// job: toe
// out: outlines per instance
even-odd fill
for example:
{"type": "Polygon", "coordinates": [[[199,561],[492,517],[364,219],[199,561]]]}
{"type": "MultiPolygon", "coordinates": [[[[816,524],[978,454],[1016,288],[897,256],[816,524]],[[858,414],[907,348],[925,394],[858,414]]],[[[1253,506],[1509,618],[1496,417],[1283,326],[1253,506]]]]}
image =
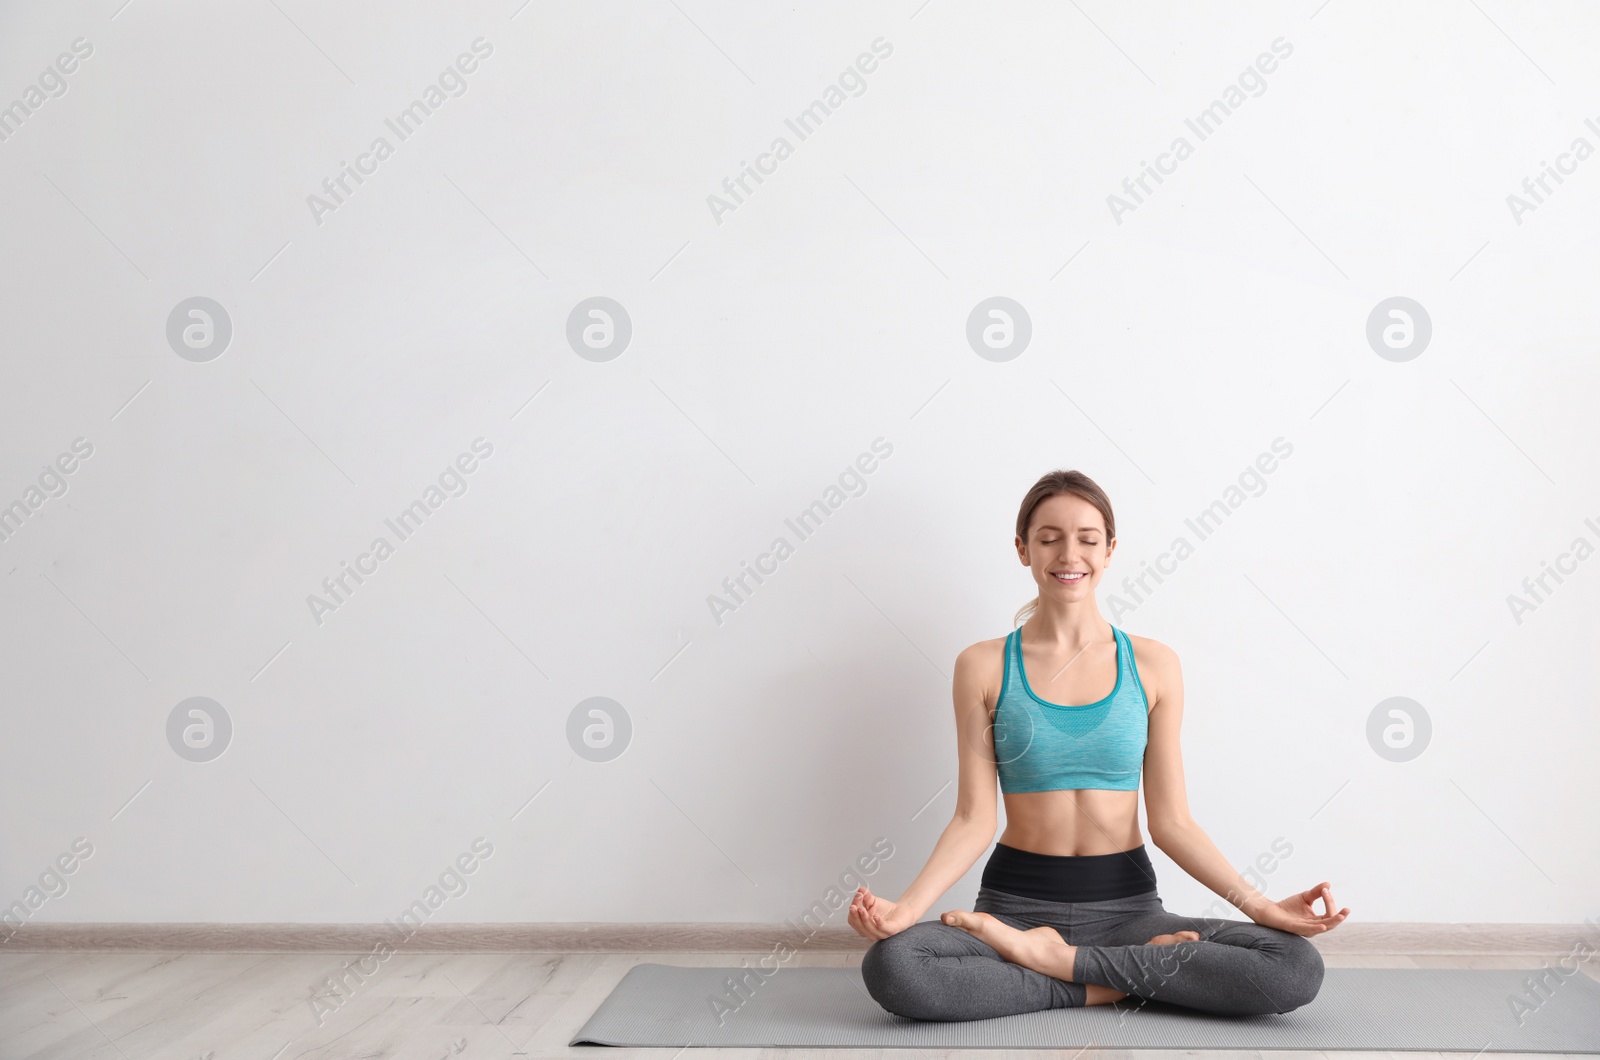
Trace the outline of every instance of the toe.
{"type": "Polygon", "coordinates": [[[969,931],[975,932],[979,926],[975,923],[975,917],[971,913],[961,910],[952,910],[945,913],[941,918],[943,923],[969,931]]]}

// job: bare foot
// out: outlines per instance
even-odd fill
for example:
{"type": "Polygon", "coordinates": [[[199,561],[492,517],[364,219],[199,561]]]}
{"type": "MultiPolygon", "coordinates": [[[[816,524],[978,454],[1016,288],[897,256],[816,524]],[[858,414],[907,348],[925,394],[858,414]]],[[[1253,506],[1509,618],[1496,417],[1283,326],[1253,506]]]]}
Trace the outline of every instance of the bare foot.
{"type": "Polygon", "coordinates": [[[1165,945],[1171,945],[1183,941],[1199,941],[1200,937],[1197,932],[1190,930],[1184,930],[1176,933],[1158,935],[1151,938],[1148,944],[1165,945]]]}
{"type": "MultiPolygon", "coordinates": [[[[943,922],[965,930],[984,941],[1009,961],[1064,981],[1071,981],[1077,947],[1068,945],[1056,929],[1046,926],[1025,930],[1015,929],[986,913],[955,910],[942,915],[943,922]]],[[[1126,997],[1126,993],[1095,984],[1085,984],[1085,1006],[1113,1003],[1126,997]]]]}
{"type": "MultiPolygon", "coordinates": [[[[1122,1000],[1129,995],[1108,987],[1087,983],[1085,1005],[1093,1005],[1111,1003],[1122,1000]]],[[[1177,933],[1158,935],[1149,940],[1149,944],[1164,945],[1172,945],[1184,941],[1199,941],[1199,936],[1195,931],[1184,930],[1177,933]]]]}
{"type": "Polygon", "coordinates": [[[1015,929],[987,913],[952,910],[942,915],[942,922],[965,930],[994,948],[1006,960],[1056,978],[1071,981],[1076,947],[1068,946],[1055,928],[1044,926],[1023,930],[1015,929]]]}
{"type": "MultiPolygon", "coordinates": [[[[1046,926],[1023,930],[1016,929],[987,913],[952,910],[942,915],[942,922],[966,931],[988,944],[1008,961],[1065,981],[1072,981],[1077,947],[1068,945],[1056,929],[1046,926]]],[[[1126,993],[1095,984],[1086,984],[1086,1005],[1108,1004],[1126,998],[1126,993]]],[[[1191,929],[1154,936],[1148,944],[1172,945],[1185,941],[1199,941],[1199,934],[1191,929]]]]}

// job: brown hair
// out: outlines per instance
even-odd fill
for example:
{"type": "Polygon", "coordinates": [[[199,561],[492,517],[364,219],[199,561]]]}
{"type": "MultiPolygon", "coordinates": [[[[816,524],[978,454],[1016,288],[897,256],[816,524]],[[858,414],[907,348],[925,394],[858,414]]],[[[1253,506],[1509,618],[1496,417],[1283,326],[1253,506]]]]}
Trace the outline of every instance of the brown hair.
{"type": "MultiPolygon", "coordinates": [[[[1057,469],[1046,473],[1033,485],[1025,496],[1020,507],[1015,532],[1026,545],[1032,519],[1037,507],[1047,499],[1064,494],[1075,495],[1095,506],[1103,516],[1108,542],[1116,539],[1115,521],[1110,500],[1104,491],[1088,476],[1076,470],[1057,469]]],[[[1020,624],[1036,610],[1039,602],[1036,594],[1034,599],[1023,606],[1014,617],[1014,625],[1020,624]]]]}

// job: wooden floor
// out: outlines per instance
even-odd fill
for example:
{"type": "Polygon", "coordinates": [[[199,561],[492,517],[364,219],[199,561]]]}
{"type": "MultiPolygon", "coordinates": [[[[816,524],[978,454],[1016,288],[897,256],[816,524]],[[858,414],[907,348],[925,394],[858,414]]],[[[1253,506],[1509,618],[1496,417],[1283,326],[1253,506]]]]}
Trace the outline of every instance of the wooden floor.
{"type": "MultiPolygon", "coordinates": [[[[565,1046],[631,966],[638,963],[737,966],[742,955],[754,963],[763,953],[396,954],[376,969],[320,1026],[311,1003],[314,987],[353,958],[326,953],[264,953],[55,952],[0,954],[0,1059],[54,1060],[494,1060],[588,1056],[616,1060],[671,1060],[685,1050],[565,1046]]],[[[848,1060],[982,1060],[986,1058],[1106,1060],[1241,1060],[1306,1060],[1307,1054],[1209,1051],[1076,1051],[695,1049],[683,1059],[754,1060],[761,1058],[848,1060]]],[[[1540,956],[1363,956],[1328,954],[1330,967],[1538,967],[1540,956]]],[[[1471,1053],[1346,1053],[1338,1059],[1407,1060],[1471,1059],[1471,1053]]],[[[858,966],[861,952],[801,952],[793,959],[811,966],[858,966]]],[[[1560,1060],[1561,1054],[1536,1054],[1544,1060],[1560,1060]]],[[[1589,961],[1583,970],[1599,978],[1589,961]]]]}

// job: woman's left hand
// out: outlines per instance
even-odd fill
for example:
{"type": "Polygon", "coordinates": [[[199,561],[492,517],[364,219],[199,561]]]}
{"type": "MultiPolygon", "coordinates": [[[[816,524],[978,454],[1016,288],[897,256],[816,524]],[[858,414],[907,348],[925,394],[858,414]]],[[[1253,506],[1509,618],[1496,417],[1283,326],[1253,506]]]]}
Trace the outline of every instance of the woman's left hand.
{"type": "Polygon", "coordinates": [[[1256,923],[1304,936],[1311,936],[1331,930],[1344,921],[1351,911],[1347,907],[1336,912],[1330,884],[1325,881],[1307,890],[1274,903],[1263,899],[1252,907],[1243,910],[1256,923]],[[1318,915],[1314,904],[1319,897],[1323,900],[1325,912],[1318,915]]]}

